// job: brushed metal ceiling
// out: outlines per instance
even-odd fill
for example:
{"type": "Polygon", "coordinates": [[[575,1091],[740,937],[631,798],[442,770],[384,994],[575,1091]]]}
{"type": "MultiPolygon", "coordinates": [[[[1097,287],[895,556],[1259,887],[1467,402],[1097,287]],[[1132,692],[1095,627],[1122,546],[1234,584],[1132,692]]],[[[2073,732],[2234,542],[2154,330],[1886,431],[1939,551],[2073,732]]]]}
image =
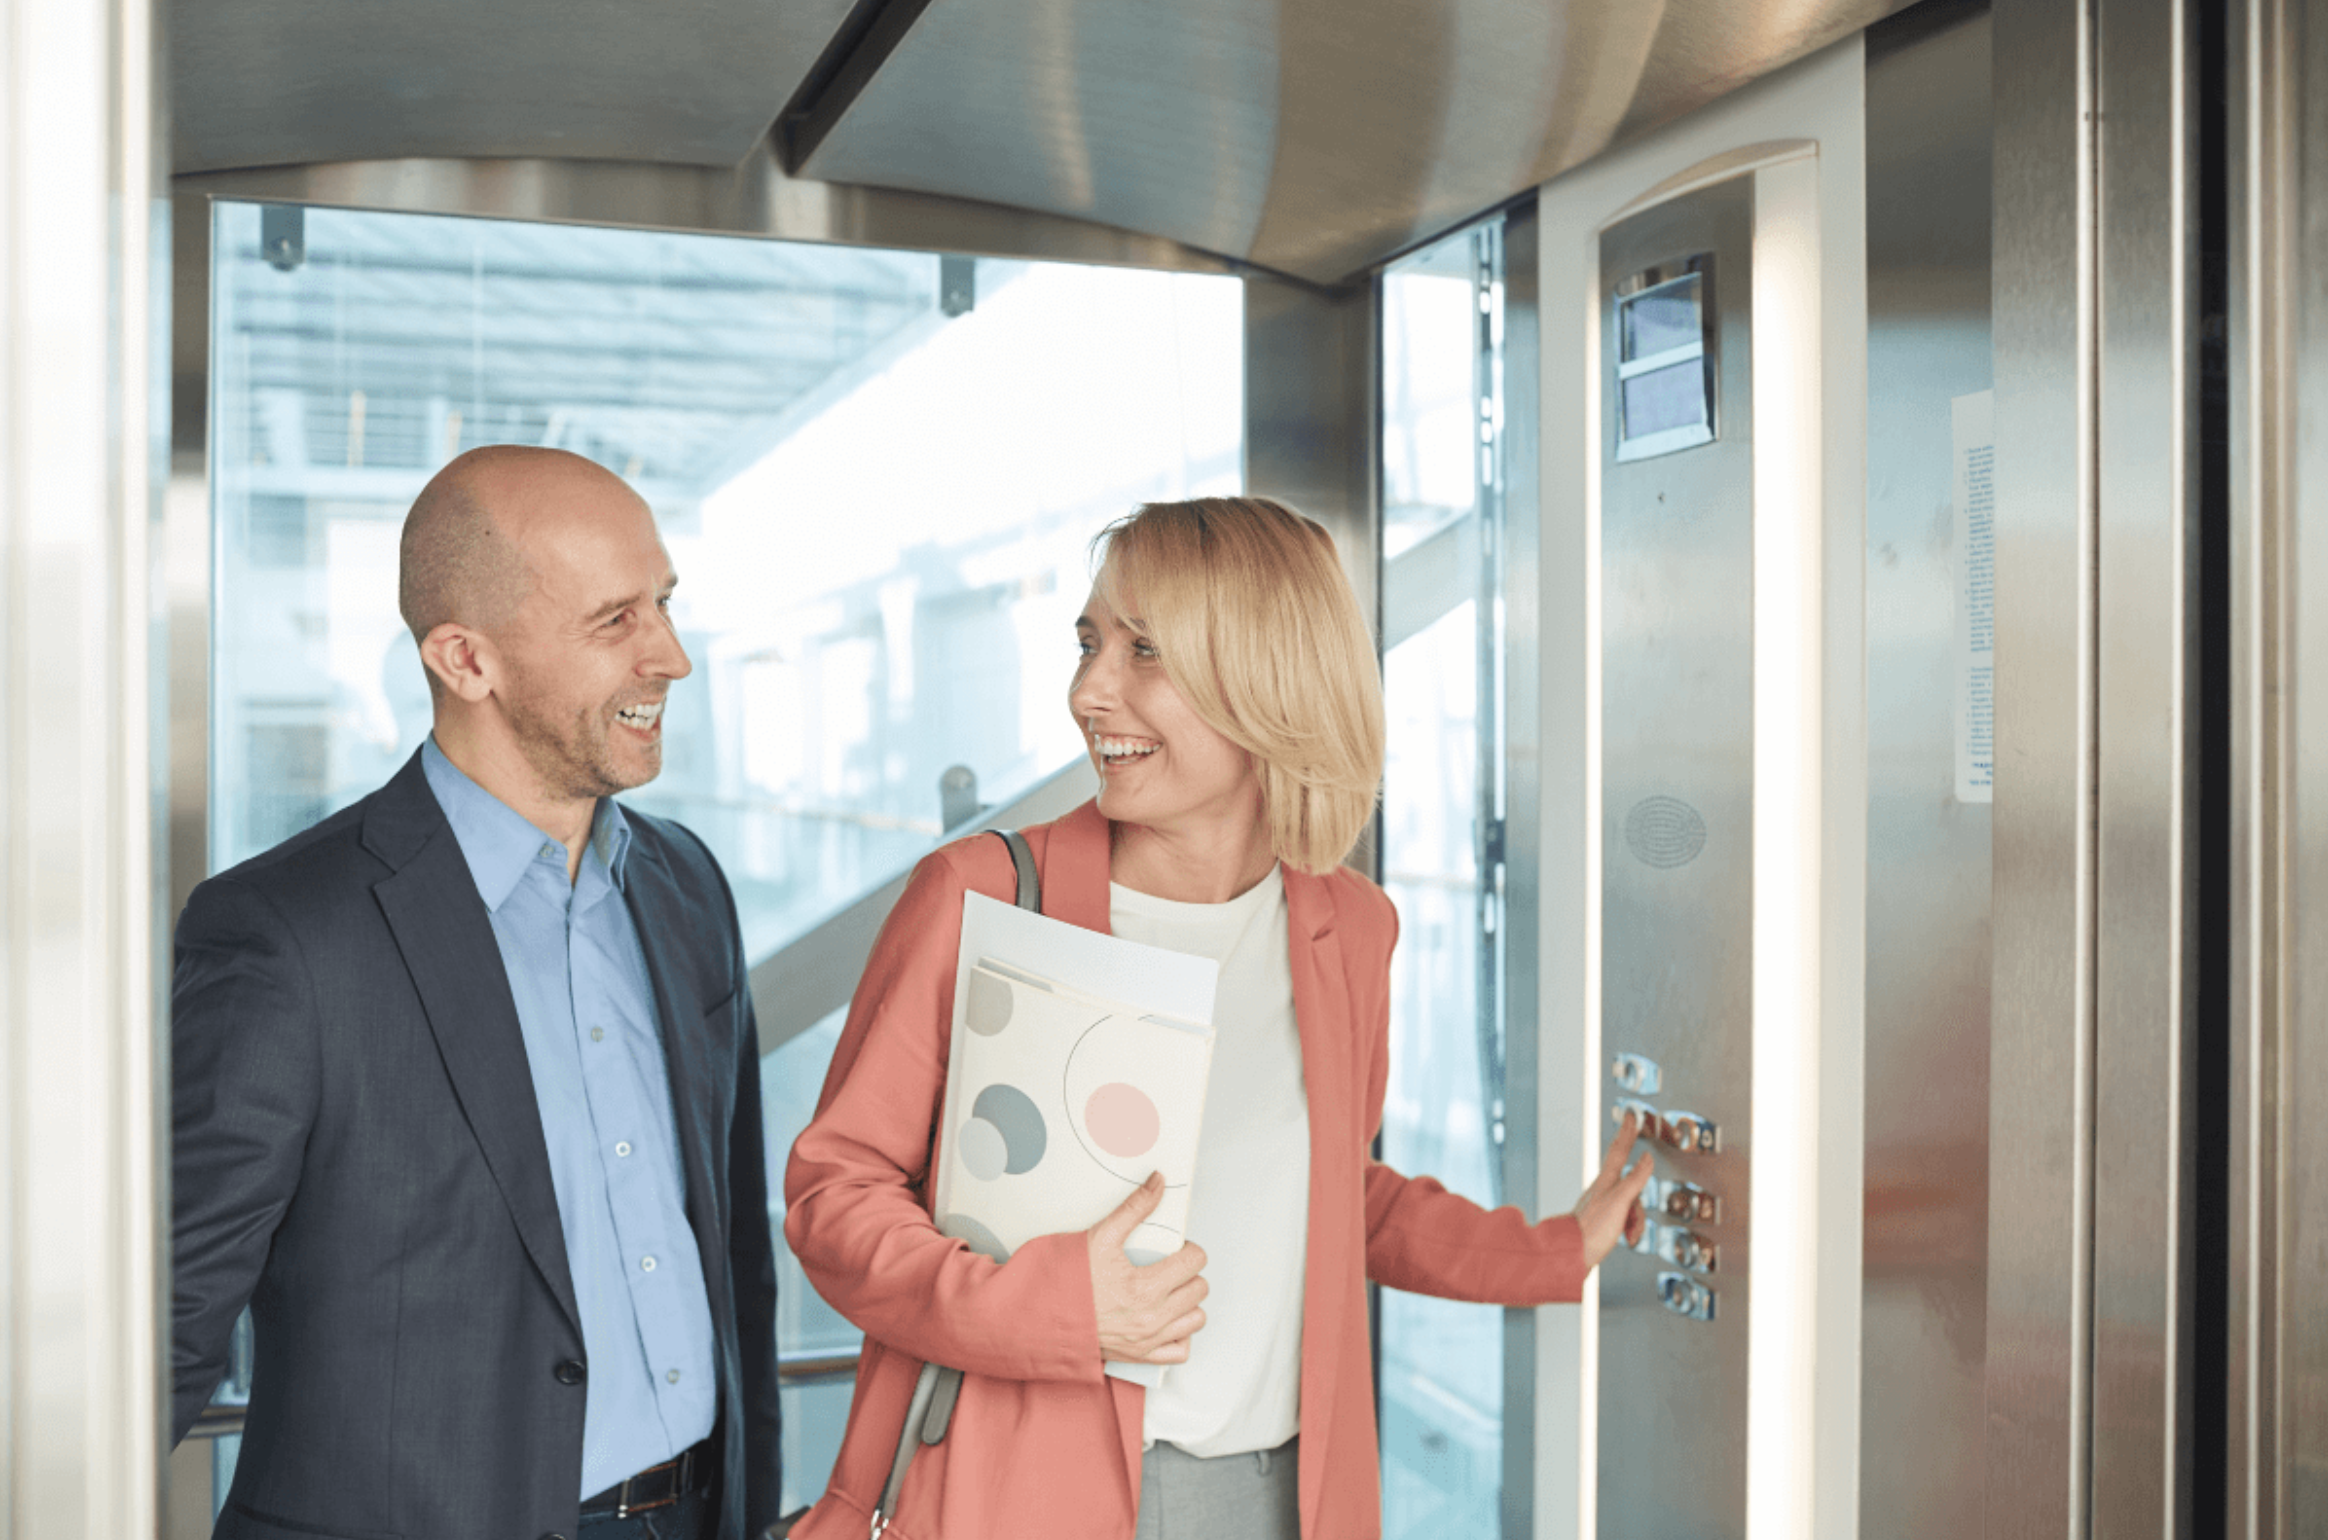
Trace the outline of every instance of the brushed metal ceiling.
{"type": "Polygon", "coordinates": [[[1621,139],[1667,121],[1905,6],[1902,0],[1182,0],[944,0],[932,5],[801,169],[811,177],[995,201],[1126,226],[1321,282],[1333,282],[1582,162],[1621,139]]]}
{"type": "MultiPolygon", "coordinates": [[[[802,183],[903,190],[1051,214],[1157,237],[1319,282],[1335,282],[1904,6],[1907,0],[935,0],[799,168],[802,183]]],[[[745,162],[848,16],[851,0],[495,0],[403,0],[393,5],[315,4],[310,0],[176,0],[170,15],[174,153],[179,172],[427,157],[623,161],[734,168],[745,162]]]]}
{"type": "Polygon", "coordinates": [[[677,0],[647,6],[624,0],[401,0],[391,4],[334,4],[303,0],[176,0],[169,8],[173,156],[178,172],[277,164],[435,156],[584,158],[733,166],[748,153],[839,27],[850,0],[677,0]]]}

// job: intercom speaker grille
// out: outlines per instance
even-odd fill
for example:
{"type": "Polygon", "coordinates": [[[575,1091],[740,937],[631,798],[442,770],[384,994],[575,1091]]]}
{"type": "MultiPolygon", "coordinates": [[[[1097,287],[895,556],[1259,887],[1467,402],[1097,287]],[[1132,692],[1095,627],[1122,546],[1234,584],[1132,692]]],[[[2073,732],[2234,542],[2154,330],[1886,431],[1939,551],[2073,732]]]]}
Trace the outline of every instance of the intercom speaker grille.
{"type": "Polygon", "coordinates": [[[1708,832],[1703,818],[1690,803],[1674,797],[1656,794],[1635,804],[1625,819],[1625,842],[1635,857],[1650,867],[1669,869],[1684,866],[1695,860],[1704,848],[1708,832]]]}

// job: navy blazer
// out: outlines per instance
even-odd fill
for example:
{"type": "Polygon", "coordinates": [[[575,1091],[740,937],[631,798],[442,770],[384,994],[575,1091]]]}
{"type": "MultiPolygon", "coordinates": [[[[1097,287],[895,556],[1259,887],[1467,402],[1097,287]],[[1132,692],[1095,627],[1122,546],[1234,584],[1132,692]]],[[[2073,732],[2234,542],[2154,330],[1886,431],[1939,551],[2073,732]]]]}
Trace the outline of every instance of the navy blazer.
{"type": "MultiPolygon", "coordinates": [[[[174,1441],[183,1436],[223,1376],[232,1324],[247,1302],[254,1316],[256,1356],[242,1452],[215,1534],[223,1540],[520,1540],[577,1533],[586,1363],[544,1138],[515,1008],[489,915],[416,755],[383,789],[291,840],[197,887],[178,925],[173,993],[174,1441]]],[[[625,892],[648,963],[668,1062],[691,1225],[702,1257],[718,1355],[723,1456],[714,1509],[719,1540],[760,1535],[780,1503],[775,1288],[754,1017],[735,906],[717,863],[684,827],[625,809],[635,831],[625,892]]]]}

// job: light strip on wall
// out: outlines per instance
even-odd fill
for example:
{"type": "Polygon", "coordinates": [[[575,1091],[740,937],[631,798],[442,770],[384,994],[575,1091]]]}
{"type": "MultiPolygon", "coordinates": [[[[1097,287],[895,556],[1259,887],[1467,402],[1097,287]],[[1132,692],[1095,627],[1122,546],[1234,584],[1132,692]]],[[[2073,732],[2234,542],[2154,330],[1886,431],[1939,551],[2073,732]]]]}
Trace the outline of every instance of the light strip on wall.
{"type": "Polygon", "coordinates": [[[1819,233],[1816,160],[1805,156],[1756,172],[1752,299],[1752,384],[1754,460],[1752,1097],[1750,1123],[1752,1256],[1748,1338],[1747,1540],[1809,1540],[1814,1516],[1821,936],[1822,593],[1819,233]]]}

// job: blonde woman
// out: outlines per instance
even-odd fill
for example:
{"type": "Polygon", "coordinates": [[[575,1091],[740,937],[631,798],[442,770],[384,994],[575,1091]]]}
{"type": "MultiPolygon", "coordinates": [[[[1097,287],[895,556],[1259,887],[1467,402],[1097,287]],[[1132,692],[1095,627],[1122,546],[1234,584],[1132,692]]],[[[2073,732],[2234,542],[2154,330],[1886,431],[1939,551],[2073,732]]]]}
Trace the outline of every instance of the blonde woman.
{"type": "Polygon", "coordinates": [[[889,1533],[904,1540],[1355,1540],[1381,1531],[1364,1282],[1512,1307],[1578,1299],[1585,1276],[1636,1225],[1650,1159],[1625,1170],[1635,1133],[1628,1123],[1574,1213],[1532,1223],[1512,1207],[1491,1211],[1369,1159],[1384,1103],[1394,908],[1379,888],[1340,864],[1373,810],[1384,758],[1383,709],[1372,641],[1325,529],[1277,502],[1240,497],[1148,506],[1102,533],[1103,563],[1076,632],[1081,657],[1068,700],[1103,784],[1095,801],[1029,831],[1048,916],[1219,961],[1216,1053],[1185,1247],[1148,1267],[1132,1266],[1121,1245],[1162,1189],[1144,1186],[1090,1232],[1041,1237],[999,1265],[933,1228],[925,1182],[944,1077],[964,889],[1010,900],[1014,872],[1000,840],[965,839],[923,860],[875,946],[813,1119],[789,1161],[787,1237],[813,1284],[868,1337],[829,1493],[793,1532],[803,1540],[864,1536],[888,1474],[920,1363],[929,1359],[967,1372],[947,1438],[914,1458],[889,1533]],[[1176,1365],[1153,1393],[1102,1374],[1107,1360],[1176,1365]]]}

